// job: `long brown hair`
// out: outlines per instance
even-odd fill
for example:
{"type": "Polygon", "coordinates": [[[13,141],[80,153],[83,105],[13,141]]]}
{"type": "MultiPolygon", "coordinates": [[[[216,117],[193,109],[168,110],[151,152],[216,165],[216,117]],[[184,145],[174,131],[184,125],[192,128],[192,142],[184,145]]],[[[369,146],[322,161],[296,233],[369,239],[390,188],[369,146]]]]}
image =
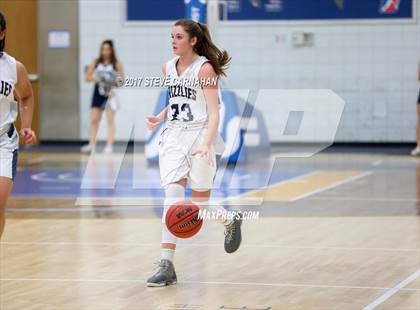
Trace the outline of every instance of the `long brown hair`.
{"type": "Polygon", "coordinates": [[[207,26],[203,24],[187,19],[181,19],[176,22],[174,26],[181,26],[189,34],[190,38],[197,37],[197,42],[194,46],[194,50],[197,54],[201,56],[205,56],[209,61],[213,67],[217,75],[222,75],[226,76],[225,70],[226,71],[231,60],[231,58],[228,53],[224,50],[220,50],[212,41],[210,33],[207,26]]]}
{"type": "MultiPolygon", "coordinates": [[[[0,31],[4,31],[6,28],[6,20],[2,12],[0,12],[0,31]]],[[[3,52],[5,47],[5,42],[6,38],[5,37],[1,40],[0,41],[0,52],[3,52]]]]}
{"type": "Polygon", "coordinates": [[[105,44],[107,44],[110,46],[111,52],[111,57],[110,61],[114,68],[115,69],[116,69],[118,61],[118,59],[117,59],[114,47],[113,42],[112,40],[104,40],[101,44],[100,50],[99,52],[99,56],[96,60],[95,67],[100,63],[104,63],[104,59],[102,55],[102,50],[105,44]]]}

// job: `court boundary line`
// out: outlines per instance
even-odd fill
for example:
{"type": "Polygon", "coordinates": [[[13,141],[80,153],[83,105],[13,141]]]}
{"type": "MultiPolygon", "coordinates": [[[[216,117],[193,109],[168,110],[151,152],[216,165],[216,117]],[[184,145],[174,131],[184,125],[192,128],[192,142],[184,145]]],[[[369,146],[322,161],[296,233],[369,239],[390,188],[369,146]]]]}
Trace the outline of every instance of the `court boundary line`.
{"type": "MultiPolygon", "coordinates": [[[[407,290],[407,289],[403,288],[419,277],[420,273],[420,269],[418,269],[402,281],[392,288],[389,289],[383,294],[377,298],[372,302],[363,308],[362,310],[372,310],[376,308],[378,306],[383,303],[398,292],[400,291],[407,290]]],[[[419,291],[420,291],[420,289],[415,289],[419,291]]]]}
{"type": "MultiPolygon", "coordinates": [[[[242,244],[241,247],[250,248],[267,248],[290,249],[326,250],[358,251],[377,251],[400,252],[420,252],[420,249],[410,248],[377,248],[355,247],[344,247],[322,246],[317,247],[311,246],[291,246],[283,245],[261,244],[242,244]]],[[[155,247],[156,243],[121,243],[99,242],[26,242],[14,242],[2,241],[0,245],[12,245],[21,246],[28,245],[51,246],[59,246],[63,245],[74,246],[78,245],[81,246],[118,246],[125,247],[123,246],[136,247],[155,247]]],[[[220,247],[220,243],[179,243],[179,247],[220,247]]]]}
{"type": "Polygon", "coordinates": [[[368,170],[368,171],[363,172],[358,175],[349,178],[324,187],[318,189],[301,195],[296,197],[289,200],[291,202],[295,202],[302,199],[306,198],[310,196],[315,195],[320,193],[342,185],[345,184],[352,182],[356,180],[373,174],[373,171],[368,170]]]}
{"type": "MultiPolygon", "coordinates": [[[[158,207],[157,205],[150,205],[152,200],[164,200],[161,198],[154,198],[150,197],[148,202],[144,201],[143,202],[139,201],[136,204],[132,203],[119,203],[114,206],[96,206],[80,205],[80,207],[52,208],[22,208],[16,207],[10,208],[6,208],[6,211],[11,213],[26,212],[28,213],[33,212],[91,212],[97,210],[119,211],[140,210],[146,210],[158,207]],[[141,208],[138,207],[140,204],[141,208]]],[[[326,196],[322,197],[316,197],[306,198],[309,200],[315,200],[322,201],[326,200],[331,201],[331,200],[340,201],[369,201],[393,203],[398,202],[409,202],[416,203],[420,202],[420,199],[412,198],[376,198],[362,197],[360,198],[340,196],[341,197],[333,196],[326,196]]],[[[12,198],[16,200],[32,200],[39,197],[25,197],[21,196],[12,198]]],[[[74,197],[61,197],[59,198],[55,197],[48,200],[74,200],[74,197]]],[[[241,202],[235,203],[229,202],[227,199],[229,205],[244,205],[246,201],[242,198],[241,202]]],[[[250,199],[246,205],[255,206],[255,200],[250,199]]],[[[264,202],[279,202],[269,199],[264,199],[264,202]]],[[[283,201],[283,203],[289,203],[292,201],[283,201]]]]}
{"type": "Polygon", "coordinates": [[[347,201],[372,201],[391,202],[389,203],[396,202],[420,202],[420,199],[412,198],[382,198],[356,197],[336,196],[326,196],[322,197],[315,197],[307,199],[309,200],[326,200],[347,201]]]}
{"type": "MultiPolygon", "coordinates": [[[[227,199],[222,200],[222,202],[229,202],[242,199],[247,195],[251,195],[257,192],[262,191],[268,190],[273,187],[282,184],[297,180],[301,178],[307,177],[315,174],[321,172],[321,170],[315,170],[296,176],[286,180],[283,180],[279,182],[271,184],[267,184],[265,187],[259,189],[255,189],[245,193],[238,195],[225,198],[227,199]]],[[[261,197],[260,200],[266,201],[265,197],[261,197]]],[[[284,202],[289,202],[292,200],[288,200],[284,202]]]]}
{"type": "MultiPolygon", "coordinates": [[[[207,281],[178,281],[178,284],[186,284],[231,285],[256,286],[286,287],[315,288],[347,289],[360,289],[383,290],[388,290],[392,288],[386,287],[364,286],[338,285],[308,284],[288,283],[272,283],[250,282],[241,282],[207,281]]],[[[39,282],[82,282],[105,283],[146,283],[146,279],[98,279],[68,278],[0,278],[0,282],[14,282],[18,281],[22,282],[26,281],[39,282]]],[[[402,288],[401,291],[420,291],[420,289],[412,288],[402,288]]]]}

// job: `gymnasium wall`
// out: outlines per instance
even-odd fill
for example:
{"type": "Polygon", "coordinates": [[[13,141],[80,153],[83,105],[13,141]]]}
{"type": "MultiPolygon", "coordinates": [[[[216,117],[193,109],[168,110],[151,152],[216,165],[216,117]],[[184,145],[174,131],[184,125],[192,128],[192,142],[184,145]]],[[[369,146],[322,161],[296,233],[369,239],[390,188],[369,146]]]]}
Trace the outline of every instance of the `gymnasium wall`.
{"type": "MultiPolygon", "coordinates": [[[[221,25],[215,32],[217,43],[231,53],[233,60],[225,86],[236,89],[257,88],[301,89],[316,88],[328,88],[333,90],[347,102],[336,138],[338,142],[413,142],[415,137],[416,111],[416,101],[418,93],[417,70],[420,59],[420,26],[418,22],[411,24],[345,24],[261,26],[243,26],[221,25]],[[292,35],[297,32],[314,33],[314,47],[296,48],[292,46],[292,35]]],[[[100,42],[111,37],[115,42],[118,54],[128,76],[159,76],[162,63],[171,57],[169,26],[131,25],[124,24],[124,1],[108,1],[104,6],[101,1],[79,0],[80,61],[80,130],[82,139],[88,139],[89,109],[93,86],[84,82],[83,68],[98,55],[100,42]]],[[[143,92],[138,89],[121,90],[122,108],[117,117],[118,127],[117,138],[122,139],[129,129],[134,110],[138,119],[142,119],[145,115],[154,112],[154,98],[158,90],[143,92]]],[[[270,137],[273,142],[279,141],[280,133],[276,127],[276,116],[273,112],[280,103],[268,101],[257,107],[264,113],[269,130],[270,137]]],[[[136,139],[143,140],[146,135],[144,124],[140,122],[139,135],[136,139]]],[[[417,1],[416,15],[420,17],[420,1],[417,1]]],[[[100,137],[105,137],[105,127],[100,130],[100,137]]]]}
{"type": "Polygon", "coordinates": [[[39,9],[39,51],[38,55],[39,61],[40,89],[41,89],[39,101],[40,109],[40,116],[41,138],[43,141],[52,140],[79,140],[80,136],[79,87],[80,83],[78,77],[79,52],[78,21],[78,4],[74,1],[62,1],[58,2],[46,1],[38,1],[39,9]],[[52,30],[62,30],[64,29],[70,32],[70,48],[55,48],[53,49],[48,47],[48,32],[52,30]]]}

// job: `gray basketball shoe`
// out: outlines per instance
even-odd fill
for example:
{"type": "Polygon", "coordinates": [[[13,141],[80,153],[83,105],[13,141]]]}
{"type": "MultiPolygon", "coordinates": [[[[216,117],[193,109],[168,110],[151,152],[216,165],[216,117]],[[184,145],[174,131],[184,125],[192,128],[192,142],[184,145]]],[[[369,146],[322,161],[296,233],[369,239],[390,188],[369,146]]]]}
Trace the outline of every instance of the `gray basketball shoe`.
{"type": "Polygon", "coordinates": [[[231,223],[225,227],[225,238],[224,247],[226,252],[228,253],[232,253],[236,251],[239,247],[241,243],[241,238],[242,240],[241,233],[242,215],[239,211],[238,214],[240,216],[235,216],[235,217],[231,223]]]}
{"type": "Polygon", "coordinates": [[[177,282],[177,278],[174,267],[173,263],[169,260],[165,259],[162,259],[159,263],[159,270],[151,277],[147,280],[147,286],[150,287],[158,287],[170,285],[178,283],[177,282]]]}

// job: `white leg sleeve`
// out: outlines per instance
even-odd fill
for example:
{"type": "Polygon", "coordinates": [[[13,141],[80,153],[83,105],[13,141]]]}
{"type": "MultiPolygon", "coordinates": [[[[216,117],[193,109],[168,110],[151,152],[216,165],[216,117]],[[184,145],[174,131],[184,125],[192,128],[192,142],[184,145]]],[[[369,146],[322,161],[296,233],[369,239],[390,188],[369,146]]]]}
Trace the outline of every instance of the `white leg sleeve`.
{"type": "Polygon", "coordinates": [[[165,243],[176,244],[177,242],[177,237],[176,237],[170,232],[166,226],[166,224],[163,224],[162,227],[162,232],[161,243],[165,243]]]}
{"type": "Polygon", "coordinates": [[[181,201],[185,199],[185,189],[183,186],[176,183],[173,183],[168,185],[165,191],[164,209],[162,217],[163,228],[162,229],[162,236],[161,243],[171,243],[176,244],[177,239],[167,228],[165,223],[165,219],[167,211],[171,205],[177,202],[181,201]]]}

